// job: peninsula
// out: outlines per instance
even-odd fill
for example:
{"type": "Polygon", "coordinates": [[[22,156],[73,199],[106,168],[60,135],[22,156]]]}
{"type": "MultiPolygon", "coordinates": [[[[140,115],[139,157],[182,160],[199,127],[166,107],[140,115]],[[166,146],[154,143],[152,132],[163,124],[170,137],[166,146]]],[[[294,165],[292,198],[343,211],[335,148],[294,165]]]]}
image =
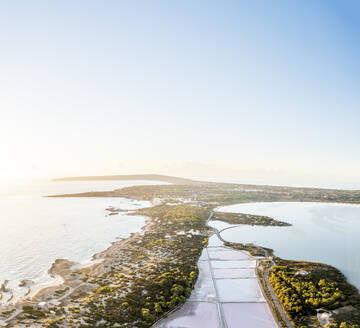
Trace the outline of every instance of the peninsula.
{"type": "MultiPolygon", "coordinates": [[[[124,197],[139,200],[156,200],[157,205],[131,213],[147,216],[148,220],[141,233],[134,234],[129,238],[115,243],[108,249],[94,256],[93,266],[80,267],[65,259],[57,259],[49,272],[61,276],[64,281],[63,285],[50,287],[19,303],[2,308],[0,312],[2,325],[10,327],[124,327],[150,327],[158,320],[185,302],[192,292],[199,274],[198,261],[211,236],[218,233],[206,224],[209,218],[232,223],[271,226],[288,226],[288,223],[269,217],[243,214],[237,215],[213,212],[216,207],[231,204],[252,202],[301,201],[321,202],[360,203],[360,191],[249,185],[191,181],[186,179],[151,175],[65,178],[60,180],[129,180],[133,179],[165,181],[172,184],[127,187],[110,191],[59,195],[52,195],[48,197],[124,197]]],[[[360,297],[357,289],[350,285],[339,271],[326,265],[288,261],[275,257],[271,250],[255,245],[224,243],[228,247],[248,252],[259,259],[257,273],[262,285],[264,295],[271,307],[274,316],[281,327],[317,327],[320,323],[316,315],[320,310],[330,314],[327,327],[346,327],[357,328],[360,321],[360,297]],[[296,272],[307,272],[303,276],[296,272]],[[315,296],[308,295],[310,289],[315,296]]]]}

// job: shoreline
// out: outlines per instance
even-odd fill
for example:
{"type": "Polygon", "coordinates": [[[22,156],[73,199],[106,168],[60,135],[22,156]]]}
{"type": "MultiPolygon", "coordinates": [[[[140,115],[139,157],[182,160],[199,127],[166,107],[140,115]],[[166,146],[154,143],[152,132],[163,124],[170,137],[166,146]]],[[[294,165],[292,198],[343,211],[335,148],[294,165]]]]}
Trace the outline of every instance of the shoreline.
{"type": "MultiPolygon", "coordinates": [[[[144,216],[145,223],[138,232],[133,232],[127,237],[119,240],[111,241],[109,246],[105,249],[93,254],[90,259],[79,262],[58,258],[54,260],[48,269],[45,274],[52,280],[30,285],[27,292],[23,295],[14,300],[14,295],[11,296],[7,303],[2,303],[0,298],[0,313],[12,312],[12,315],[7,318],[0,317],[0,326],[6,324],[15,318],[15,313],[20,314],[22,306],[31,304],[45,307],[49,305],[56,304],[72,294],[71,293],[83,286],[85,282],[75,281],[72,276],[75,272],[82,272],[86,273],[98,271],[101,271],[101,266],[106,260],[108,254],[115,250],[122,248],[132,241],[137,239],[147,231],[151,230],[153,223],[150,217],[144,216]],[[67,290],[63,293],[59,294],[55,297],[48,297],[60,289],[62,291],[67,290]]],[[[134,211],[127,212],[127,215],[133,215],[134,211]]],[[[32,279],[25,279],[32,284],[32,279]]]]}
{"type": "MultiPolygon", "coordinates": [[[[4,288],[9,287],[8,284],[12,282],[17,284],[7,291],[6,293],[0,291],[0,323],[2,322],[1,315],[5,308],[5,312],[12,307],[19,307],[20,305],[29,303],[39,294],[44,294],[45,292],[53,290],[67,284],[67,280],[63,277],[61,273],[56,272],[56,266],[54,271],[54,264],[62,262],[73,263],[74,268],[70,270],[75,271],[85,269],[89,269],[105,259],[100,256],[105,253],[112,247],[131,238],[135,234],[140,233],[144,233],[144,230],[148,224],[149,218],[146,216],[138,214],[144,218],[144,223],[138,231],[129,233],[128,237],[117,237],[113,240],[108,241],[108,245],[105,249],[100,250],[93,254],[88,258],[80,261],[58,258],[54,259],[47,269],[44,270],[42,275],[36,278],[16,279],[9,280],[7,279],[4,280],[4,288]],[[10,294],[6,302],[2,302],[2,300],[6,294],[10,294]],[[21,294],[21,288],[26,288],[28,289],[21,294]],[[20,286],[23,282],[25,286],[20,286]],[[36,282],[36,280],[40,280],[40,282],[36,282]]],[[[157,200],[155,199],[150,202],[150,206],[140,207],[142,208],[124,210],[109,206],[105,210],[108,214],[104,215],[107,216],[124,212],[124,215],[131,216],[140,209],[153,207],[157,205],[157,200]]],[[[136,201],[136,199],[128,198],[129,201],[136,201]]],[[[50,196],[42,196],[45,197],[52,197],[50,196]]]]}
{"type": "MultiPolygon", "coordinates": [[[[153,300],[149,301],[140,290],[156,294],[156,279],[169,273],[169,261],[188,274],[192,269],[196,275],[197,269],[192,268],[200,250],[204,247],[200,245],[206,233],[202,211],[208,212],[220,207],[232,204],[239,204],[263,202],[265,197],[259,193],[250,193],[250,198],[237,189],[233,191],[225,190],[218,191],[217,197],[212,196],[213,186],[206,185],[201,187],[175,186],[140,186],[127,188],[110,192],[114,197],[125,197],[138,200],[149,200],[150,195],[154,205],[154,199],[163,199],[163,205],[140,209],[132,213],[145,216],[145,225],[137,232],[122,240],[113,242],[108,248],[93,255],[91,259],[100,261],[90,265],[81,266],[77,263],[61,259],[56,260],[51,269],[52,273],[61,275],[65,282],[57,288],[45,288],[34,295],[32,304],[36,305],[35,309],[29,309],[30,317],[25,314],[21,317],[32,323],[28,318],[33,318],[33,314],[38,312],[38,306],[47,308],[43,315],[46,323],[53,308],[66,308],[66,321],[75,319],[91,323],[98,322],[99,318],[108,322],[137,322],[133,317],[126,317],[118,316],[122,312],[128,316],[127,307],[135,300],[129,297],[136,296],[144,308],[136,311],[137,320],[143,320],[144,325],[159,317],[161,313],[153,300]],[[191,204],[170,206],[165,200],[192,199],[191,204]],[[104,309],[98,309],[99,304],[107,304],[104,309]],[[183,210],[188,211],[189,221],[184,214],[183,210]],[[245,197],[241,201],[234,202],[238,197],[245,197]],[[112,311],[116,303],[116,314],[112,311]],[[95,318],[91,312],[95,310],[95,318]],[[187,239],[191,234],[191,241],[187,239]],[[96,300],[93,304],[93,296],[96,300]],[[191,256],[190,263],[188,257],[191,256]],[[108,298],[111,302],[107,303],[108,298]]],[[[298,197],[285,192],[283,195],[267,197],[265,202],[276,202],[283,201],[300,203],[300,200],[290,200],[298,197]]],[[[161,302],[160,310],[167,311],[180,303],[187,294],[180,294],[181,298],[174,298],[175,304],[168,300],[169,306],[161,302]]],[[[269,217],[257,216],[258,225],[278,225],[269,217]]],[[[80,196],[94,197],[104,196],[104,193],[85,193],[80,196]]],[[[311,200],[311,202],[332,203],[337,204],[346,202],[331,201],[323,200],[311,200]]],[[[232,219],[247,221],[248,217],[232,219]]],[[[58,323],[62,322],[63,318],[59,316],[58,323]]],[[[72,197],[75,195],[66,195],[65,197],[72,197]]],[[[13,317],[10,312],[8,319],[13,317]]],[[[322,197],[316,194],[312,197],[322,197]]],[[[275,195],[279,193],[274,191],[275,195]]]]}
{"type": "MultiPolygon", "coordinates": [[[[249,225],[245,223],[233,225],[218,218],[214,219],[227,224],[229,226],[220,230],[215,226],[210,226],[219,231],[219,234],[225,245],[240,250],[254,251],[255,255],[265,256],[269,260],[264,262],[260,266],[261,270],[257,270],[256,274],[260,282],[273,313],[281,327],[293,327],[293,325],[304,327],[310,325],[312,328],[314,324],[319,323],[320,327],[324,327],[335,322],[351,322],[356,325],[350,327],[357,328],[360,318],[360,289],[349,281],[343,271],[332,265],[321,262],[308,261],[304,261],[293,259],[283,259],[274,255],[277,249],[271,249],[264,247],[259,244],[241,244],[237,242],[229,242],[221,236],[221,232],[228,229],[249,225]],[[283,296],[276,285],[283,276],[281,274],[277,276],[277,271],[281,271],[284,267],[286,274],[290,275],[290,280],[283,282],[285,289],[289,287],[289,282],[292,279],[298,279],[297,286],[294,285],[293,296],[300,292],[307,296],[305,286],[303,291],[298,291],[299,284],[306,283],[326,284],[327,294],[331,288],[334,288],[332,297],[336,297],[334,303],[327,304],[328,301],[321,303],[320,297],[320,306],[312,305],[299,317],[291,311],[300,311],[289,308],[289,295],[283,296]],[[266,255],[258,253],[261,249],[266,255]]],[[[340,327],[336,325],[334,327],[340,327]]]]}
{"type": "Polygon", "coordinates": [[[203,223],[209,214],[208,210],[189,205],[181,205],[175,206],[161,205],[140,210],[133,214],[146,216],[145,224],[139,232],[131,234],[128,238],[115,242],[106,249],[93,255],[94,261],[101,260],[90,266],[80,267],[74,262],[63,259],[57,259],[50,269],[50,273],[60,275],[64,280],[64,284],[55,287],[43,289],[36,294],[31,301],[19,302],[16,307],[4,309],[0,326],[33,327],[45,326],[54,327],[70,324],[75,327],[74,322],[83,327],[84,321],[92,328],[95,321],[100,320],[96,311],[101,311],[101,317],[108,322],[126,323],[132,327],[138,325],[141,319],[141,327],[146,326],[185,301],[194,286],[198,274],[197,261],[207,240],[208,230],[203,223]],[[175,280],[179,289],[172,289],[175,280]],[[184,220],[178,218],[185,214],[184,220]],[[112,312],[116,303],[116,312],[112,312]],[[145,297],[144,293],[152,297],[145,297]],[[156,302],[160,299],[161,304],[156,302]]]}
{"type": "MultiPolygon", "coordinates": [[[[246,226],[253,225],[248,223],[231,223],[226,221],[219,218],[217,220],[213,218],[212,221],[220,221],[228,226],[225,227],[218,230],[220,235],[224,231],[230,229],[246,226]]],[[[342,205],[359,208],[360,204],[346,203],[340,203],[334,202],[330,203],[326,202],[289,202],[297,204],[302,203],[309,204],[313,203],[327,205],[332,205],[337,206],[342,205]]],[[[288,261],[300,261],[312,263],[317,263],[333,267],[344,275],[347,280],[349,279],[342,270],[335,265],[320,261],[306,260],[288,259],[288,261]]],[[[232,212],[228,211],[222,212],[221,209],[225,207],[229,207],[233,206],[240,205],[250,204],[250,203],[241,203],[229,205],[221,206],[217,207],[213,209],[214,213],[228,214],[230,215],[234,214],[238,214],[242,215],[244,213],[232,212]]],[[[258,245],[254,245],[255,247],[259,247],[263,249],[270,250],[272,251],[274,257],[281,259],[281,258],[276,256],[276,249],[271,249],[264,246],[258,245]]],[[[260,224],[256,224],[253,226],[272,227],[276,227],[276,225],[260,224]]],[[[279,228],[286,227],[291,227],[294,225],[285,221],[286,225],[278,225],[279,228]]],[[[348,281],[348,283],[356,288],[360,295],[360,284],[358,287],[352,283],[348,281]]],[[[249,214],[250,216],[257,217],[264,217],[262,215],[254,214],[249,214]]],[[[251,204],[259,204],[266,203],[264,202],[251,202],[251,204]]],[[[226,241],[228,243],[236,244],[240,242],[226,241]]],[[[275,203],[273,204],[284,203],[282,202],[265,202],[267,203],[275,203]]],[[[274,221],[283,222],[276,219],[274,221]]],[[[253,245],[251,244],[241,244],[244,245],[253,245]]],[[[214,227],[213,228],[217,229],[219,228],[214,227]]]]}
{"type": "MultiPolygon", "coordinates": [[[[358,287],[349,281],[349,277],[346,276],[344,272],[334,265],[323,262],[315,261],[304,260],[290,259],[286,259],[286,260],[276,256],[276,249],[270,249],[266,247],[259,245],[255,245],[254,243],[254,248],[255,247],[260,248],[267,250],[271,250],[272,254],[273,252],[274,257],[280,259],[284,261],[303,262],[313,263],[320,264],[335,268],[337,270],[346,278],[348,284],[353,286],[353,287],[357,289],[357,290],[360,295],[360,286],[358,287]]],[[[219,233],[220,234],[225,230],[240,227],[247,224],[236,224],[238,225],[231,226],[220,230],[219,233]]],[[[228,241],[224,239],[225,243],[232,244],[239,244],[239,242],[236,242],[228,241]]],[[[243,245],[253,245],[253,244],[240,244],[243,245]]]]}

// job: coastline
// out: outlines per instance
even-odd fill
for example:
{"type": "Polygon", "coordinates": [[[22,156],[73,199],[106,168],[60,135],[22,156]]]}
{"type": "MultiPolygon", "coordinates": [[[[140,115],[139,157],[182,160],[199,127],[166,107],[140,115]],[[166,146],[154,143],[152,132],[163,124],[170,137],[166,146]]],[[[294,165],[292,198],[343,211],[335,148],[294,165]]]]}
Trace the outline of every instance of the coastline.
{"type": "MultiPolygon", "coordinates": [[[[274,204],[275,205],[283,205],[294,204],[303,206],[304,205],[311,205],[316,204],[315,210],[316,209],[323,207],[333,206],[335,207],[344,206],[346,210],[350,208],[355,208],[360,209],[360,204],[355,203],[319,202],[264,202],[260,201],[258,202],[233,204],[229,205],[216,207],[214,210],[215,213],[225,214],[230,216],[233,215],[242,215],[241,212],[232,212],[232,207],[247,205],[264,205],[266,206],[274,204]],[[224,208],[226,208],[225,212],[222,212],[224,208]]],[[[354,282],[346,273],[346,268],[344,268],[339,264],[327,262],[326,259],[319,256],[317,258],[293,256],[279,254],[279,250],[275,248],[271,243],[266,246],[261,245],[260,237],[256,236],[256,243],[259,247],[273,251],[273,255],[278,258],[287,259],[295,261],[300,261],[316,263],[321,263],[335,268],[341,272],[350,281],[349,284],[353,285],[360,292],[360,285],[358,281],[354,282]]],[[[239,228],[243,226],[248,226],[255,225],[254,230],[258,225],[261,229],[276,228],[279,232],[283,228],[296,228],[300,223],[290,219],[290,221],[285,224],[277,224],[277,222],[284,223],[276,219],[274,224],[253,224],[240,222],[236,223],[219,218],[218,220],[221,226],[214,226],[219,229],[220,233],[233,229],[239,228]]],[[[252,217],[264,217],[263,214],[248,214],[252,217]]],[[[235,238],[226,241],[230,243],[236,243],[235,238]]],[[[256,211],[251,207],[250,213],[255,213],[256,211]]],[[[252,241],[249,237],[246,241],[250,244],[252,241]]],[[[266,210],[265,213],[272,211],[266,210]]],[[[268,233],[272,233],[270,229],[268,233]]],[[[289,218],[289,213],[286,214],[289,218]]],[[[240,211],[244,210],[242,207],[240,211]]],[[[265,211],[259,211],[262,213],[265,211]]],[[[228,234],[228,236],[232,236],[228,234]]]]}
{"type": "Polygon", "coordinates": [[[16,307],[6,309],[0,322],[3,326],[30,327],[56,327],[60,324],[83,327],[84,321],[93,327],[94,320],[99,321],[97,311],[101,311],[102,320],[121,323],[131,326],[147,327],[166,313],[183,303],[190,294],[198,275],[197,261],[207,240],[208,230],[204,225],[209,213],[206,209],[188,205],[179,205],[175,206],[161,205],[140,210],[134,215],[146,215],[146,223],[141,230],[125,239],[115,242],[105,250],[95,254],[93,258],[100,261],[90,266],[81,267],[70,261],[62,259],[56,260],[50,271],[61,276],[65,280],[63,285],[43,289],[35,295],[31,301],[19,302],[16,307]],[[177,290],[171,288],[176,280],[177,290]],[[185,214],[184,221],[178,217],[185,214]],[[161,305],[154,300],[161,299],[161,305]],[[116,313],[112,310],[116,304],[116,313]],[[144,293],[150,296],[145,298],[144,293]]]}
{"type": "MultiPolygon", "coordinates": [[[[104,263],[111,253],[123,248],[131,242],[136,240],[147,231],[151,230],[153,223],[149,217],[144,216],[145,222],[140,231],[131,233],[128,237],[110,242],[110,244],[107,248],[92,255],[90,260],[85,260],[81,262],[77,262],[66,259],[55,259],[45,274],[49,277],[49,281],[31,284],[33,280],[29,279],[30,285],[26,293],[22,296],[14,299],[13,295],[7,303],[0,303],[0,313],[12,312],[12,315],[7,318],[0,317],[0,326],[6,324],[15,318],[14,314],[21,312],[20,308],[25,305],[39,305],[44,308],[58,303],[71,295],[75,291],[79,289],[85,291],[89,288],[84,281],[80,281],[74,278],[75,272],[81,272],[87,275],[98,274],[103,270],[104,263]],[[59,291],[65,291],[53,297],[50,296],[59,291]]],[[[133,211],[128,211],[127,215],[133,215],[133,211]]]]}
{"type": "MultiPolygon", "coordinates": [[[[136,243],[139,238],[146,233],[151,231],[155,223],[150,217],[146,217],[146,221],[140,232],[132,233],[129,237],[112,243],[108,248],[93,255],[91,261],[83,264],[77,262],[73,262],[65,259],[56,259],[49,270],[49,274],[62,278],[62,283],[50,284],[31,293],[31,300],[20,300],[11,308],[16,310],[7,319],[3,320],[0,319],[0,325],[5,325],[15,319],[17,315],[21,313],[21,307],[25,305],[38,305],[44,309],[53,305],[57,305],[71,297],[72,294],[79,291],[88,294],[94,291],[86,282],[77,280],[73,278],[73,274],[80,271],[89,275],[95,274],[97,276],[103,272],[105,263],[107,258],[111,258],[112,253],[124,248],[131,243],[136,243]],[[54,297],[50,297],[60,289],[60,293],[54,297]]],[[[8,307],[2,308],[0,306],[0,312],[11,310],[8,307]]],[[[257,271],[256,276],[260,279],[257,271]]],[[[215,228],[210,226],[213,229],[217,229],[215,228]]]]}
{"type": "MultiPolygon", "coordinates": [[[[230,223],[215,217],[215,219],[227,224],[229,226],[220,230],[219,234],[225,245],[236,249],[249,251],[253,255],[264,256],[267,260],[263,261],[256,273],[273,313],[281,327],[293,327],[293,325],[304,327],[315,327],[318,322],[323,328],[330,324],[334,327],[340,327],[333,322],[339,322],[351,324],[356,324],[348,327],[356,327],[360,320],[360,289],[351,283],[346,275],[336,267],[329,264],[311,261],[285,260],[276,256],[276,249],[268,249],[258,244],[243,244],[228,241],[221,236],[221,232],[228,229],[248,225],[247,223],[233,225],[230,223]],[[321,286],[326,283],[326,294],[332,288],[334,289],[333,296],[335,301],[322,301],[319,298],[320,306],[315,305],[311,310],[310,306],[302,316],[298,317],[294,309],[288,306],[289,299],[289,295],[283,296],[280,291],[289,288],[289,282],[295,279],[297,279],[293,293],[299,293],[298,286],[303,283],[310,283],[321,286]],[[276,286],[284,275],[284,269],[290,280],[283,282],[283,289],[276,286]],[[281,274],[276,274],[278,270],[281,274]]],[[[209,225],[217,231],[218,227],[209,225]]],[[[226,214],[232,214],[232,211],[226,214]]]]}
{"type": "MultiPolygon", "coordinates": [[[[216,207],[220,205],[227,205],[230,198],[233,204],[233,196],[229,193],[224,199],[221,193],[216,196],[219,200],[210,195],[200,194],[203,200],[199,199],[199,194],[194,190],[191,198],[182,197],[184,191],[189,192],[187,186],[183,191],[177,186],[169,190],[169,186],[140,186],[126,189],[133,197],[135,189],[139,195],[131,199],[145,200],[151,193],[152,199],[163,199],[163,205],[140,209],[132,214],[145,216],[145,223],[140,232],[132,234],[127,238],[115,242],[106,249],[93,255],[93,261],[102,260],[91,265],[82,266],[66,260],[58,259],[52,267],[52,273],[57,274],[64,278],[64,283],[59,288],[53,287],[44,289],[35,295],[32,303],[24,303],[35,305],[36,308],[27,309],[24,317],[27,322],[27,327],[36,327],[28,324],[32,319],[45,320],[54,315],[55,309],[66,307],[66,320],[80,320],[84,317],[90,325],[100,319],[110,322],[123,322],[123,317],[109,311],[116,305],[116,312],[127,311],[128,302],[132,302],[127,294],[141,298],[135,303],[142,302],[143,309],[137,309],[136,318],[124,318],[128,323],[134,320],[144,320],[140,327],[147,327],[155,319],[161,317],[161,312],[155,303],[148,301],[140,291],[149,290],[156,287],[156,279],[170,272],[168,262],[175,260],[177,268],[189,268],[188,274],[193,272],[191,287],[198,270],[191,266],[196,263],[203,246],[202,241],[206,235],[205,223],[201,211],[211,212],[216,207]],[[191,204],[166,204],[166,200],[175,200],[177,199],[192,199],[191,204]],[[186,246],[183,241],[190,237],[194,240],[191,248],[186,246]],[[106,303],[104,309],[97,310],[100,301],[106,303]],[[95,318],[87,312],[89,309],[96,312],[95,318]],[[79,299],[85,300],[86,305],[79,305],[79,299]],[[184,216],[183,210],[190,211],[184,216]],[[199,214],[193,214],[199,210],[199,214]],[[157,269],[160,264],[161,270],[157,269]],[[39,308],[44,309],[42,313],[39,308]],[[108,298],[111,302],[107,303],[108,298]]],[[[189,296],[187,292],[180,297],[174,298],[175,302],[161,303],[165,313],[180,305],[189,296]]],[[[274,225],[279,224],[268,217],[257,216],[258,225],[274,225]]],[[[58,325],[65,319],[61,314],[56,312],[58,325]]],[[[8,313],[7,321],[14,319],[13,314],[8,313]]],[[[249,203],[255,200],[245,199],[239,203],[249,203]]],[[[249,220],[247,216],[232,219],[241,220],[249,220]]],[[[204,186],[207,193],[209,186],[204,186]]]]}

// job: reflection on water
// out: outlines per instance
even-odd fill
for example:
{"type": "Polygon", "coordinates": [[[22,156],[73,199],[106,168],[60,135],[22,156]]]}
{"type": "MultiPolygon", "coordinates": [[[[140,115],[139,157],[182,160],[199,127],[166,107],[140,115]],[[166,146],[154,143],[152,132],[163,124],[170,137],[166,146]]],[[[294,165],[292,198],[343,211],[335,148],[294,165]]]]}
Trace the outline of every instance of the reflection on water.
{"type": "MultiPolygon", "coordinates": [[[[224,230],[220,235],[226,240],[234,242],[253,243],[274,249],[277,256],[287,259],[303,260],[326,263],[338,268],[348,277],[349,281],[360,289],[360,206],[351,204],[307,203],[252,203],[235,205],[218,208],[217,211],[244,213],[270,216],[283,221],[291,223],[292,227],[269,227],[244,225],[224,230]]],[[[221,229],[232,225],[215,221],[211,224],[221,229]]]]}
{"type": "Polygon", "coordinates": [[[91,259],[92,255],[109,247],[110,243],[121,238],[126,238],[133,232],[139,231],[145,223],[145,218],[140,216],[127,216],[125,212],[108,217],[105,209],[109,206],[130,210],[151,205],[149,202],[142,202],[121,198],[47,198],[42,196],[46,195],[90,191],[109,190],[134,185],[159,184],[151,181],[91,181],[55,182],[43,181],[45,182],[17,183],[0,186],[0,204],[1,208],[0,223],[0,284],[6,279],[10,280],[8,287],[16,289],[20,280],[27,279],[33,280],[37,283],[45,283],[49,278],[47,271],[56,258],[65,258],[76,261],[85,261],[91,259]]]}

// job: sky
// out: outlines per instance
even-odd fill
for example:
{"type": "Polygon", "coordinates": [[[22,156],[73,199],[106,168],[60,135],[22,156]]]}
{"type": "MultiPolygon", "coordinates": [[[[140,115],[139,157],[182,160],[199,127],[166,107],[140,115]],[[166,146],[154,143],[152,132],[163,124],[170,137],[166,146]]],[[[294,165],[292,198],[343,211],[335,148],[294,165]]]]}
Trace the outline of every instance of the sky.
{"type": "Polygon", "coordinates": [[[164,0],[110,1],[19,1],[0,2],[0,179],[27,178],[49,178],[67,176],[148,173],[217,178],[235,178],[245,182],[299,185],[360,186],[360,128],[360,41],[360,6],[358,1],[327,0],[263,1],[164,0]]]}

